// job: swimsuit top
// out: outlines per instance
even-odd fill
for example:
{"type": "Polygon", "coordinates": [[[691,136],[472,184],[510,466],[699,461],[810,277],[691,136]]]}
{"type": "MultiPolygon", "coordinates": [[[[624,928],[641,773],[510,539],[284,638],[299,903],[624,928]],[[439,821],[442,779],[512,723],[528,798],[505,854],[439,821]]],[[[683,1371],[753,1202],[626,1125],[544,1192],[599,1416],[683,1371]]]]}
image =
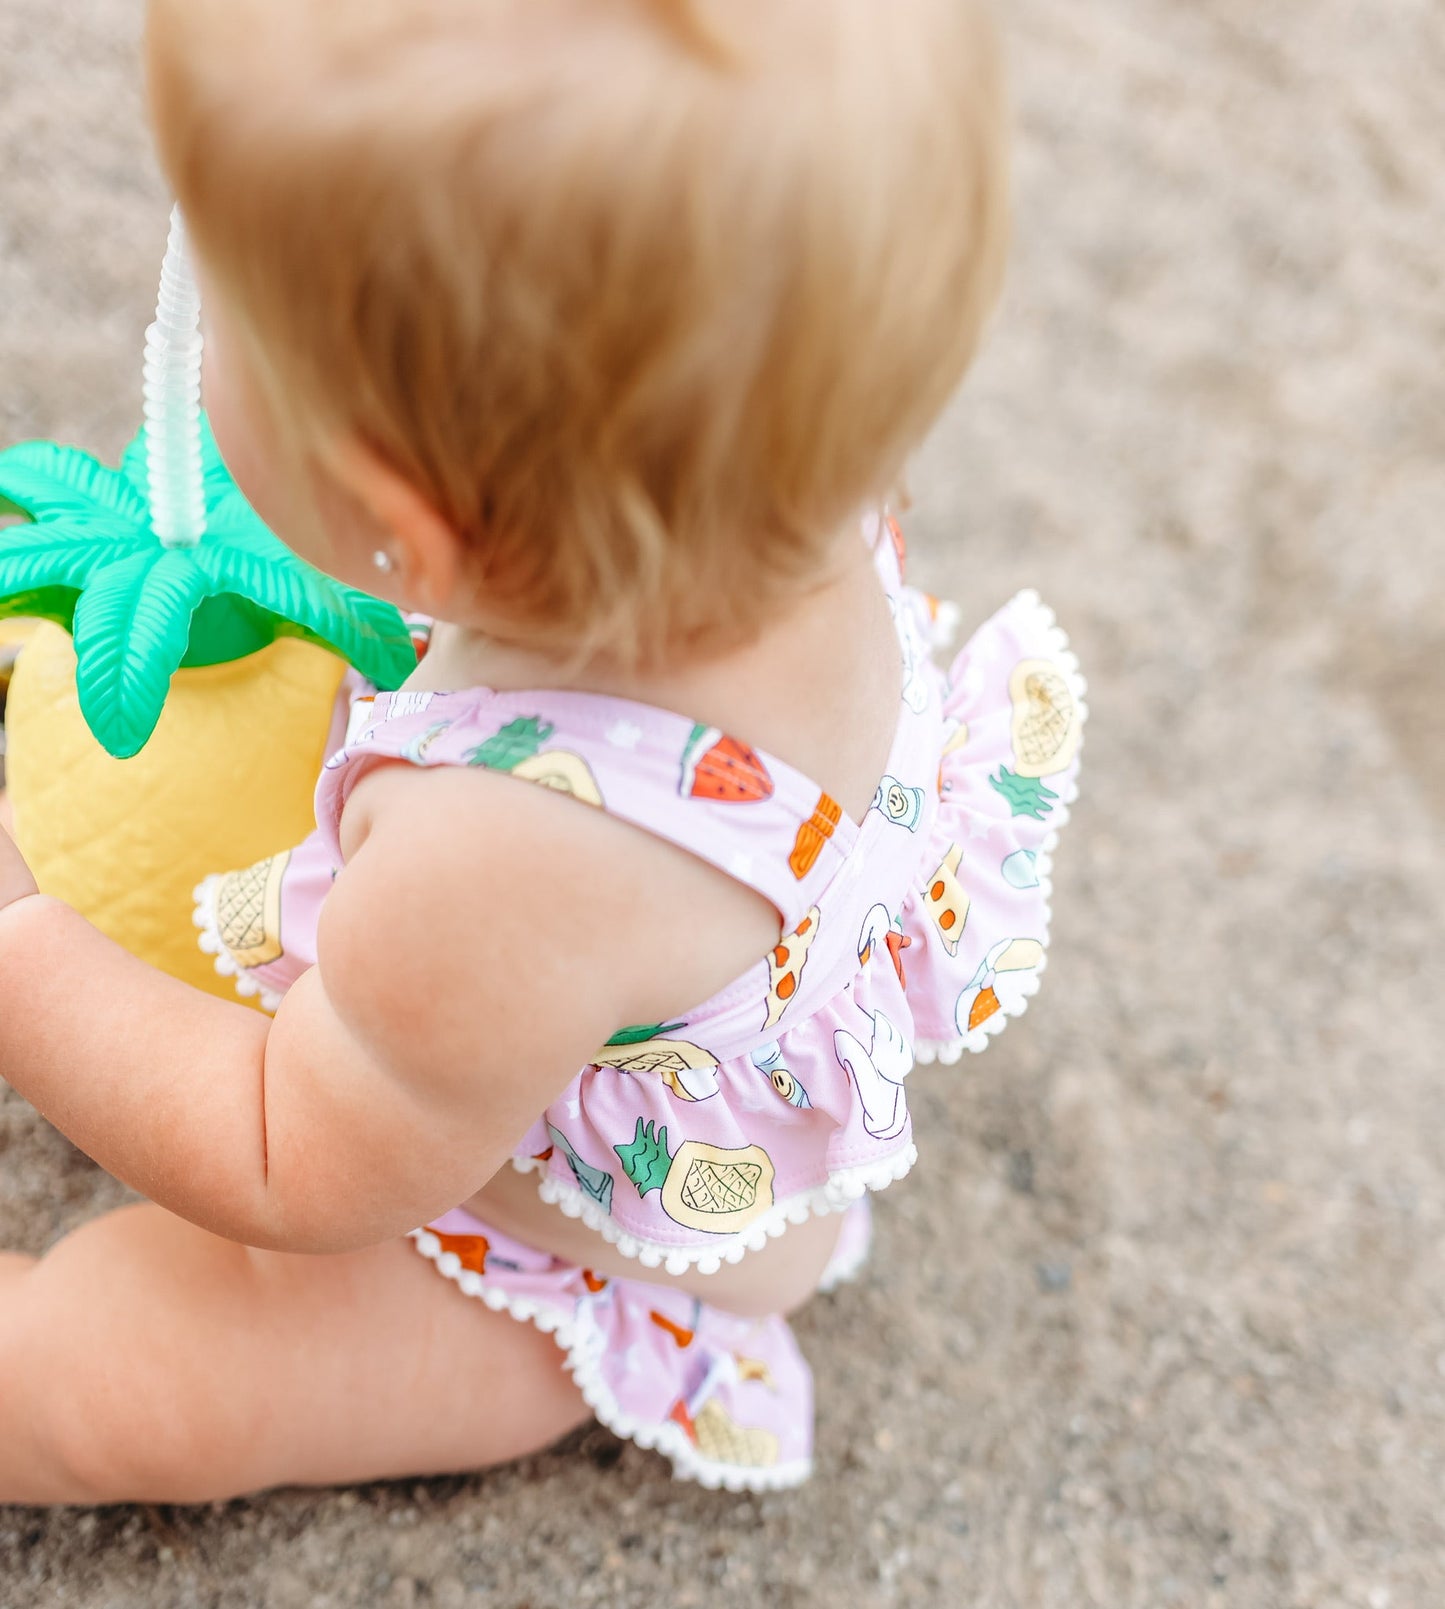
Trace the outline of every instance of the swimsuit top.
{"type": "MultiPolygon", "coordinates": [[[[1037,989],[1049,931],[1049,856],[1073,795],[1085,703],[1076,661],[1037,594],[1021,592],[976,632],[945,674],[929,657],[951,611],[904,584],[902,537],[891,518],[868,528],[899,635],[904,674],[899,726],[870,810],[857,822],[796,769],[737,738],[674,713],[607,696],[571,691],[364,691],[352,701],[347,738],[327,762],[317,792],[318,831],[300,848],[200,886],[195,920],[219,970],[269,1007],[314,960],[318,909],[341,863],[337,826],[351,788],[374,765],[480,766],[571,795],[686,849],[767,898],[782,915],[778,945],[715,997],[671,1021],[621,1026],[522,1138],[513,1165],[538,1173],[541,1195],[647,1265],[712,1272],[814,1213],[834,1211],[906,1174],[916,1157],[903,1082],[914,1064],[980,1050],[1037,989]]],[[[697,914],[679,909],[671,942],[682,942],[697,914]]]]}

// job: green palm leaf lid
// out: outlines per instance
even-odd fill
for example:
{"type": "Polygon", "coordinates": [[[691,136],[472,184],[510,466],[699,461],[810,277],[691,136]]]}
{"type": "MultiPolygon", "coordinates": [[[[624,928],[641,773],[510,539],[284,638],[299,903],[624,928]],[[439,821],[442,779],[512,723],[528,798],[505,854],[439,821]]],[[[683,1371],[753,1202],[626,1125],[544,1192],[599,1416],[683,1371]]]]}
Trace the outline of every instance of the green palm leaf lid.
{"type": "Polygon", "coordinates": [[[199,299],[186,266],[179,213],[173,219],[157,319],[147,336],[146,423],[114,470],[79,449],[32,441],[0,453],[0,514],[20,513],[32,523],[0,530],[0,616],[50,618],[73,634],[80,710],[97,741],[117,759],[138,754],[155,730],[176,669],[239,660],[283,636],[303,638],[338,653],[383,691],[399,686],[416,662],[404,620],[393,606],[334,580],[293,555],[254,513],[229,474],[199,405],[199,299]]]}

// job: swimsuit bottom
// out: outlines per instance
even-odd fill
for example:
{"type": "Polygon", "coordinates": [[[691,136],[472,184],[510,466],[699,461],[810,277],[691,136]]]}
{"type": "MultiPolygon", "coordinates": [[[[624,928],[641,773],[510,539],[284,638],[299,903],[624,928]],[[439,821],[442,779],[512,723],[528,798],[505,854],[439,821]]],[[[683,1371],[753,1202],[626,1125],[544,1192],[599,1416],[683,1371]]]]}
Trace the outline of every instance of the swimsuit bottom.
{"type": "MultiPolygon", "coordinates": [[[[813,1376],[783,1316],[742,1317],[667,1285],[626,1278],[604,1277],[521,1243],[459,1207],[411,1234],[417,1249],[466,1295],[552,1336],[590,1409],[611,1432],[667,1456],[676,1475],[718,1489],[763,1491],[798,1485],[810,1475],[813,1426],[813,1376]]],[[[866,1195],[846,1212],[837,1246],[818,1288],[826,1291],[855,1276],[866,1260],[872,1229],[866,1195]]]]}

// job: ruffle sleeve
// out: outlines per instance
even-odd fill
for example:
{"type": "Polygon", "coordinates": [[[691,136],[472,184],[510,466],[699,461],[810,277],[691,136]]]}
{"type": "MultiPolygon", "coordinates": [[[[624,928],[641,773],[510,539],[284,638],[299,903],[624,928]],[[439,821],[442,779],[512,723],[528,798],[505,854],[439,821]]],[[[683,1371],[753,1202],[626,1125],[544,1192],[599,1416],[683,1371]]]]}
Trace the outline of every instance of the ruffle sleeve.
{"type": "MultiPolygon", "coordinates": [[[[274,1013],[288,989],[317,960],[317,933],[322,905],[340,869],[340,854],[334,831],[320,827],[299,845],[266,858],[247,868],[208,876],[194,891],[193,919],[201,949],[212,956],[217,974],[233,980],[237,994],[274,1013]]],[[[354,672],[347,673],[338,695],[327,752],[335,756],[369,718],[375,690],[354,672]]]]}
{"type": "Polygon", "coordinates": [[[239,997],[258,1000],[264,1011],[275,1012],[288,988],[316,962],[317,936],[321,907],[337,873],[328,835],[317,830],[300,845],[239,871],[209,876],[195,891],[194,917],[200,948],[213,957],[217,974],[232,978],[239,997]]]}
{"type": "Polygon", "coordinates": [[[950,666],[943,703],[943,750],[937,784],[941,801],[919,882],[905,899],[902,918],[907,937],[908,999],[915,1026],[917,1060],[955,1062],[965,1050],[980,1051],[1011,1017],[1021,1014],[1040,983],[1049,935],[1052,854],[1076,793],[1082,730],[1086,716],[1085,683],[1063,632],[1036,593],[1021,592],[977,631],[950,666]]]}

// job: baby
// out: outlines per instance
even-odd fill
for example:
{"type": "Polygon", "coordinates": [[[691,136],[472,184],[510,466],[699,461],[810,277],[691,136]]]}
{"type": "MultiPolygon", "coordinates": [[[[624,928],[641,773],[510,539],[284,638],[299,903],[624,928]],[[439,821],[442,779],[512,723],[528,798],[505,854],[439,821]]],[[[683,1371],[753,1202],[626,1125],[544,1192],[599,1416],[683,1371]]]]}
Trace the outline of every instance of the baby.
{"type": "Polygon", "coordinates": [[[148,1200],[88,1223],[39,1260],[0,1253],[0,1503],[199,1502],[263,1488],[471,1470],[542,1447],[592,1415],[707,1485],[759,1489],[795,1484],[810,1471],[812,1380],[783,1316],[863,1262],[869,1197],[915,1161],[903,1079],[914,1063],[980,1049],[1037,987],[1048,923],[1048,852],[1073,792],[1083,684],[1048,611],[1024,593],[983,624],[946,677],[929,659],[941,611],[902,581],[903,539],[882,501],[967,366],[999,282],[1006,207],[993,36],[964,0],[152,0],[147,48],[159,156],[187,217],[207,310],[206,405],[225,458],[257,511],[305,559],[435,622],[427,653],[402,691],[355,697],[348,736],[319,781],[316,835],[300,848],[199,889],[199,940],[275,1017],[193,991],[133,959],[36,886],[8,836],[0,844],[0,1073],[75,1143],[148,1200]]]}

